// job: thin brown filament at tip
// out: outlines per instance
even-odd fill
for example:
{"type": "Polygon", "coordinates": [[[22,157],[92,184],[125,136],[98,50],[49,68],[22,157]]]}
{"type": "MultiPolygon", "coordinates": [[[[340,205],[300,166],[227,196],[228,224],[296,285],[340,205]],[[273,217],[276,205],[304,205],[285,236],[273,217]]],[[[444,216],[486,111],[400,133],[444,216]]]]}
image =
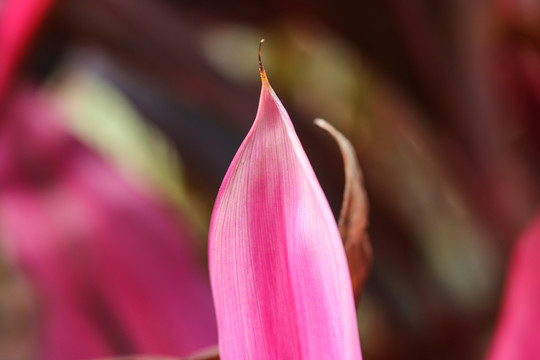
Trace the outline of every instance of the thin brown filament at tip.
{"type": "Polygon", "coordinates": [[[268,80],[266,74],[262,61],[261,53],[262,49],[262,44],[263,44],[265,40],[263,39],[261,39],[259,43],[258,57],[259,63],[259,70],[261,78],[263,82],[263,83],[268,84],[268,80]]]}

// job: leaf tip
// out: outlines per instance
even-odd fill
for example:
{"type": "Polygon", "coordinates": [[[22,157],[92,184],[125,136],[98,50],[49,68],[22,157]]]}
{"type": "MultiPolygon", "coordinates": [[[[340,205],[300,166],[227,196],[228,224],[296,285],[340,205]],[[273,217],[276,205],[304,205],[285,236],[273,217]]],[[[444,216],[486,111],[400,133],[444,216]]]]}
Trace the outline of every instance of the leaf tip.
{"type": "Polygon", "coordinates": [[[337,131],[337,129],[328,122],[325,120],[321,118],[315,118],[314,120],[314,124],[327,132],[332,136],[333,136],[336,141],[337,141],[339,145],[341,140],[340,138],[344,136],[343,135],[337,131]]]}
{"type": "Polygon", "coordinates": [[[267,76],[262,62],[262,58],[261,54],[262,50],[262,44],[263,44],[265,40],[263,39],[261,39],[259,43],[258,57],[259,63],[259,70],[262,82],[266,85],[268,86],[269,84],[267,76]]]}
{"type": "Polygon", "coordinates": [[[314,124],[323,129],[327,128],[329,124],[327,121],[321,118],[315,118],[314,120],[314,124]]]}

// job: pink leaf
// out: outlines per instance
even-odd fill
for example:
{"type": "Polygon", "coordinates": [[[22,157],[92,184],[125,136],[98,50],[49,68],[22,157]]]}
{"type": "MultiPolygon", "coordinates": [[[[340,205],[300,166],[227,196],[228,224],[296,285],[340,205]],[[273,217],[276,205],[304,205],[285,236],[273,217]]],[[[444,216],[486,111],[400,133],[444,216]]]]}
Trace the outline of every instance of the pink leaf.
{"type": "Polygon", "coordinates": [[[540,217],[537,217],[532,224],[519,239],[512,254],[510,264],[506,287],[504,294],[501,312],[488,356],[489,360],[523,359],[540,359],[540,276],[540,217]]]}
{"type": "Polygon", "coordinates": [[[36,28],[53,2],[53,0],[4,0],[0,2],[0,55],[0,95],[0,99],[2,98],[17,66],[17,63],[27,47],[36,28]]]}
{"type": "Polygon", "coordinates": [[[269,84],[261,64],[262,89],[258,112],[254,123],[236,155],[225,177],[216,201],[211,223],[209,248],[211,280],[218,322],[220,354],[222,359],[361,359],[354,301],[347,261],[338,229],[330,208],[286,111],[269,84]]]}
{"type": "Polygon", "coordinates": [[[38,354],[45,360],[67,360],[136,353],[183,356],[216,343],[217,333],[209,284],[201,268],[197,266],[187,233],[171,210],[124,179],[110,166],[66,131],[57,120],[49,104],[32,90],[14,91],[0,115],[0,217],[1,239],[12,258],[21,266],[34,286],[41,306],[42,321],[38,354]]]}

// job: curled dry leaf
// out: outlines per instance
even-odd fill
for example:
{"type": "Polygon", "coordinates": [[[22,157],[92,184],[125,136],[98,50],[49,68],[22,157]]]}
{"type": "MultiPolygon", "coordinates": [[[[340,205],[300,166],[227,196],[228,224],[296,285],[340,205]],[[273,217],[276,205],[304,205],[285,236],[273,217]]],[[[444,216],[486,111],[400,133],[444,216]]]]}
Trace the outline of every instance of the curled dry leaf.
{"type": "Polygon", "coordinates": [[[372,262],[372,250],[367,231],[368,219],[368,202],[366,193],[363,184],[363,180],[362,173],[353,146],[347,138],[326,121],[322,119],[316,119],[315,124],[329,133],[337,142],[343,157],[345,172],[345,183],[344,196],[338,224],[341,236],[343,240],[346,252],[356,303],[359,302],[372,262]]]}

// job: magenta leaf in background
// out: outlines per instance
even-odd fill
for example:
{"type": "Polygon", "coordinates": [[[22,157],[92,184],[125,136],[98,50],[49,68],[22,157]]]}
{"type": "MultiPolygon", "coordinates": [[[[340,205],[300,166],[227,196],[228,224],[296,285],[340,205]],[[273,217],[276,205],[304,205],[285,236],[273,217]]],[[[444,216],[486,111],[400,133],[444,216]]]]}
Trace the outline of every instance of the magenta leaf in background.
{"type": "Polygon", "coordinates": [[[497,326],[488,355],[487,360],[496,360],[519,359],[523,360],[540,358],[540,235],[540,217],[536,217],[531,225],[517,241],[510,260],[509,271],[507,275],[507,282],[503,297],[502,307],[497,326]]]}
{"type": "Polygon", "coordinates": [[[361,359],[360,347],[352,288],[345,254],[335,219],[286,111],[272,89],[262,69],[263,83],[258,112],[252,127],[237,153],[224,179],[215,204],[210,228],[209,247],[211,281],[218,322],[220,355],[223,360],[262,359],[361,359]]]}
{"type": "Polygon", "coordinates": [[[19,59],[25,50],[33,35],[35,30],[54,0],[2,0],[0,4],[0,102],[5,93],[9,82],[13,75],[13,73],[16,69],[19,59]]]}
{"type": "Polygon", "coordinates": [[[44,360],[69,360],[127,354],[146,354],[182,356],[215,344],[218,338],[209,284],[190,247],[187,233],[173,212],[150,195],[131,185],[110,166],[66,131],[58,122],[51,106],[31,89],[20,89],[5,101],[8,105],[0,115],[0,221],[1,237],[8,254],[21,266],[35,289],[41,317],[37,354],[44,360]]]}

